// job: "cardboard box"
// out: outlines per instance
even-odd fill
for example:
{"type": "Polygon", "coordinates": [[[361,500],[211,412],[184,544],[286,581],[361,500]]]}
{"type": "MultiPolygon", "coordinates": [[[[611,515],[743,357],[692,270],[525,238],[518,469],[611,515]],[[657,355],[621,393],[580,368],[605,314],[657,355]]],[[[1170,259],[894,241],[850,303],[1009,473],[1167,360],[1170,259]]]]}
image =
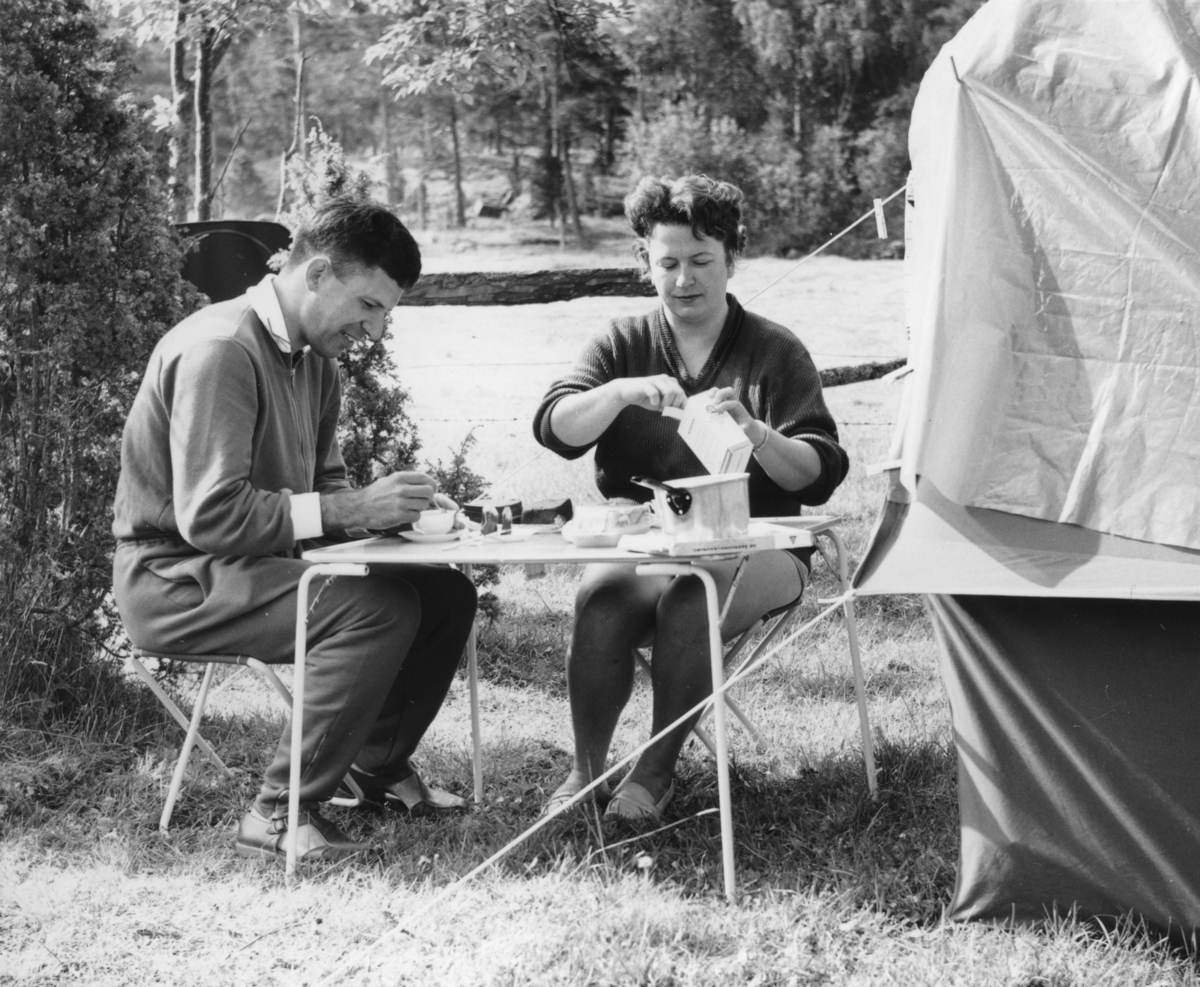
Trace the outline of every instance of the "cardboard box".
{"type": "Polygon", "coordinates": [[[751,520],[747,536],[739,538],[700,540],[673,540],[661,530],[623,536],[618,543],[620,548],[671,557],[705,555],[730,555],[770,549],[785,549],[810,547],[814,545],[812,534],[807,530],[751,520]]]}
{"type": "Polygon", "coordinates": [[[708,409],[705,396],[697,395],[688,401],[684,409],[670,407],[663,409],[663,415],[680,420],[679,434],[710,474],[743,473],[752,453],[752,444],[730,414],[724,411],[714,412],[708,409]]]}

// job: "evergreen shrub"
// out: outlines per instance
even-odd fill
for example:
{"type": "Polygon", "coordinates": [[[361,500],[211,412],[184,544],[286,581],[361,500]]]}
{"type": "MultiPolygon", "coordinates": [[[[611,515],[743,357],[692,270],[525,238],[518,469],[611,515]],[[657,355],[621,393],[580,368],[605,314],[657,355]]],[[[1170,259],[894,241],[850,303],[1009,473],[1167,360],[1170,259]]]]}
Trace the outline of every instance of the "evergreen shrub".
{"type": "Polygon", "coordinates": [[[69,717],[95,703],[114,665],[109,650],[119,629],[111,602],[111,505],[119,468],[119,443],[127,412],[156,339],[181,318],[195,297],[179,279],[180,257],[139,108],[126,93],[131,67],[123,45],[103,36],[86,0],[5,0],[0,5],[0,259],[0,708],[35,710],[41,719],[69,717]]]}

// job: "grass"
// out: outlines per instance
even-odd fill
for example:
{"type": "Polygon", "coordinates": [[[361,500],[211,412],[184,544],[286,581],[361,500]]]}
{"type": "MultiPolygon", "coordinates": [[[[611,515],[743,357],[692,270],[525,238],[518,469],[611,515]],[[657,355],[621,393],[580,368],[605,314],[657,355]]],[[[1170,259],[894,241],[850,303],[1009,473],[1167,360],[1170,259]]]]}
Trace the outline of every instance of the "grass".
{"type": "MultiPolygon", "coordinates": [[[[853,686],[838,616],[769,661],[738,693],[770,741],[771,753],[759,754],[739,729],[731,732],[740,898],[733,906],[722,895],[715,773],[706,749],[692,741],[680,759],[678,795],[663,832],[642,836],[606,829],[586,813],[547,827],[469,884],[454,882],[529,826],[568,768],[571,745],[562,661],[577,572],[554,567],[540,580],[505,570],[497,588],[504,615],[482,631],[480,646],[486,785],[484,806],[457,820],[415,821],[359,810],[330,810],[347,831],[370,838],[375,849],[361,861],[309,866],[290,888],[277,865],[235,858],[230,839],[282,727],[281,715],[257,681],[237,679],[217,701],[208,733],[237,774],[228,782],[194,759],[168,840],[155,831],[180,732],[133,686],[98,698],[88,720],[56,731],[38,724],[35,704],[0,711],[0,984],[196,984],[699,985],[971,985],[1025,987],[1194,985],[1200,982],[1192,961],[1129,928],[1108,934],[1064,920],[1039,933],[947,924],[942,917],[952,895],[958,842],[954,752],[931,632],[918,600],[902,597],[861,600],[859,621],[880,770],[880,797],[868,798],[858,741],[853,686]]],[[[857,468],[827,509],[843,516],[851,553],[861,555],[882,488],[861,466],[884,458],[895,392],[877,382],[828,392],[837,417],[842,429],[857,468]]],[[[466,683],[459,681],[422,748],[422,766],[430,780],[465,794],[471,789],[466,683]]],[[[532,498],[551,481],[582,500],[594,495],[587,473],[546,458],[513,479],[532,498]]],[[[513,364],[535,364],[548,345],[549,329],[488,326],[513,364]]],[[[617,756],[646,739],[650,691],[641,676],[613,744],[617,756]]],[[[860,287],[836,264],[812,275],[811,311],[836,308],[816,290],[850,301],[860,287]]],[[[511,406],[530,408],[546,379],[527,369],[507,371],[511,406]]],[[[487,443],[476,468],[488,475],[512,453],[500,437],[487,443]]],[[[458,309],[456,333],[480,332],[487,314],[458,309]]],[[[467,391],[455,413],[476,416],[489,398],[467,391]]],[[[833,593],[833,580],[818,566],[811,598],[833,593]]],[[[895,268],[850,268],[889,281],[895,268]]],[[[895,317],[876,334],[903,337],[895,317]]],[[[562,334],[584,329],[582,318],[556,326],[562,334]]],[[[751,264],[738,276],[760,277],[751,264]]]]}

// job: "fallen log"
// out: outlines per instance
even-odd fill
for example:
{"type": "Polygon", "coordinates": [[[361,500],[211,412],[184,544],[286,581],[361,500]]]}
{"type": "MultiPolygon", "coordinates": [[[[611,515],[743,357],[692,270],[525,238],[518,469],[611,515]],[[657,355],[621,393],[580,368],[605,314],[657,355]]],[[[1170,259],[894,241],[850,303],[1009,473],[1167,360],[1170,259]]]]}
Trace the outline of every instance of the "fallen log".
{"type": "Polygon", "coordinates": [[[881,363],[869,363],[851,366],[828,368],[819,372],[822,387],[832,387],[868,381],[880,378],[907,364],[905,357],[881,363]]]}
{"type": "Polygon", "coordinates": [[[539,271],[535,272],[492,272],[438,273],[423,275],[416,286],[406,292],[399,304],[405,306],[463,305],[506,305],[541,304],[594,296],[619,297],[654,297],[654,287],[634,268],[612,269],[539,271]]]}

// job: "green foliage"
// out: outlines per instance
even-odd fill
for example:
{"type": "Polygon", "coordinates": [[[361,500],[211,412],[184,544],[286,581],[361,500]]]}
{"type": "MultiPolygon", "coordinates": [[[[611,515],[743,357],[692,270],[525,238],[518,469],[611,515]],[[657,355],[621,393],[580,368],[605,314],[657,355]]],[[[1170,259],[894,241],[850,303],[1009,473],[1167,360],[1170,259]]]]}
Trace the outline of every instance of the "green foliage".
{"type": "Polygon", "coordinates": [[[488,481],[473,471],[467,463],[467,455],[477,441],[472,428],[465,436],[458,449],[454,451],[449,464],[444,464],[440,458],[435,464],[427,460],[426,464],[430,475],[438,481],[438,489],[461,505],[481,497],[486,492],[489,485],[488,481]]]}
{"type": "MultiPolygon", "coordinates": [[[[459,504],[463,505],[484,495],[490,484],[486,479],[473,471],[465,460],[476,440],[473,428],[464,438],[458,449],[454,451],[449,464],[444,464],[440,458],[436,463],[426,461],[428,474],[438,481],[438,489],[459,504]]],[[[480,594],[478,600],[478,612],[489,622],[497,621],[502,611],[501,601],[494,592],[489,591],[480,594]]],[[[473,568],[473,581],[479,589],[499,583],[499,565],[478,565],[473,568]]]]}
{"type": "Polygon", "coordinates": [[[97,645],[115,632],[114,611],[105,601],[111,582],[111,503],[119,467],[119,446],[124,420],[154,341],[185,314],[185,290],[179,278],[180,254],[165,220],[166,204],[145,139],[139,108],[124,93],[130,67],[122,45],[103,39],[86,0],[8,0],[0,6],[0,221],[0,706],[21,697],[40,697],[48,714],[70,714],[95,685],[97,645]]]}
{"type": "Polygon", "coordinates": [[[759,61],[736,14],[734,0],[639,0],[630,15],[627,31],[621,31],[620,50],[635,72],[642,102],[650,102],[649,112],[686,103],[699,109],[705,121],[733,120],[739,128],[755,130],[766,122],[771,94],[759,61]]]}
{"type": "Polygon", "coordinates": [[[806,160],[779,126],[768,126],[756,132],[742,129],[731,117],[710,122],[699,104],[690,100],[664,107],[646,123],[632,125],[627,150],[631,182],[641,175],[675,176],[688,173],[704,173],[735,183],[745,192],[751,250],[783,249],[796,244],[819,244],[852,221],[859,198],[852,162],[854,145],[844,128],[831,125],[816,129],[806,160]]]}
{"type": "MultiPolygon", "coordinates": [[[[507,183],[513,195],[529,193],[514,205],[513,215],[555,221],[567,211],[569,178],[581,208],[603,212],[643,173],[700,170],[743,186],[751,202],[755,249],[785,252],[812,249],[901,185],[908,170],[906,129],[917,84],[942,45],[981,7],[982,0],[287,0],[287,19],[264,14],[277,0],[203,0],[187,22],[219,13],[232,17],[221,77],[213,81],[218,161],[232,151],[231,139],[250,120],[221,193],[225,205],[242,216],[269,210],[274,168],[267,165],[292,139],[294,54],[290,11],[300,9],[306,54],[306,111],[319,117],[352,155],[386,155],[395,199],[406,182],[422,191],[409,205],[438,222],[460,222],[452,203],[493,196],[507,183]],[[612,178],[603,194],[596,195],[596,178],[612,178]]],[[[900,209],[889,211],[896,236],[884,244],[874,239],[871,223],[834,249],[855,255],[892,254],[903,234],[900,209]]],[[[146,10],[173,11],[174,0],[121,0],[128,23],[144,25],[146,10]]]]}
{"type": "MultiPolygon", "coordinates": [[[[361,486],[398,469],[411,468],[420,447],[416,426],[407,414],[408,393],[393,383],[396,367],[382,340],[353,348],[340,358],[343,374],[343,412],[338,437],[351,481],[361,486]]],[[[327,198],[342,196],[370,199],[375,182],[364,172],[355,170],[347,164],[343,147],[317,124],[307,137],[308,157],[294,155],[288,162],[286,186],[291,197],[289,207],[280,220],[293,230],[327,198]]],[[[274,265],[281,266],[287,255],[273,257],[274,265]]]]}

